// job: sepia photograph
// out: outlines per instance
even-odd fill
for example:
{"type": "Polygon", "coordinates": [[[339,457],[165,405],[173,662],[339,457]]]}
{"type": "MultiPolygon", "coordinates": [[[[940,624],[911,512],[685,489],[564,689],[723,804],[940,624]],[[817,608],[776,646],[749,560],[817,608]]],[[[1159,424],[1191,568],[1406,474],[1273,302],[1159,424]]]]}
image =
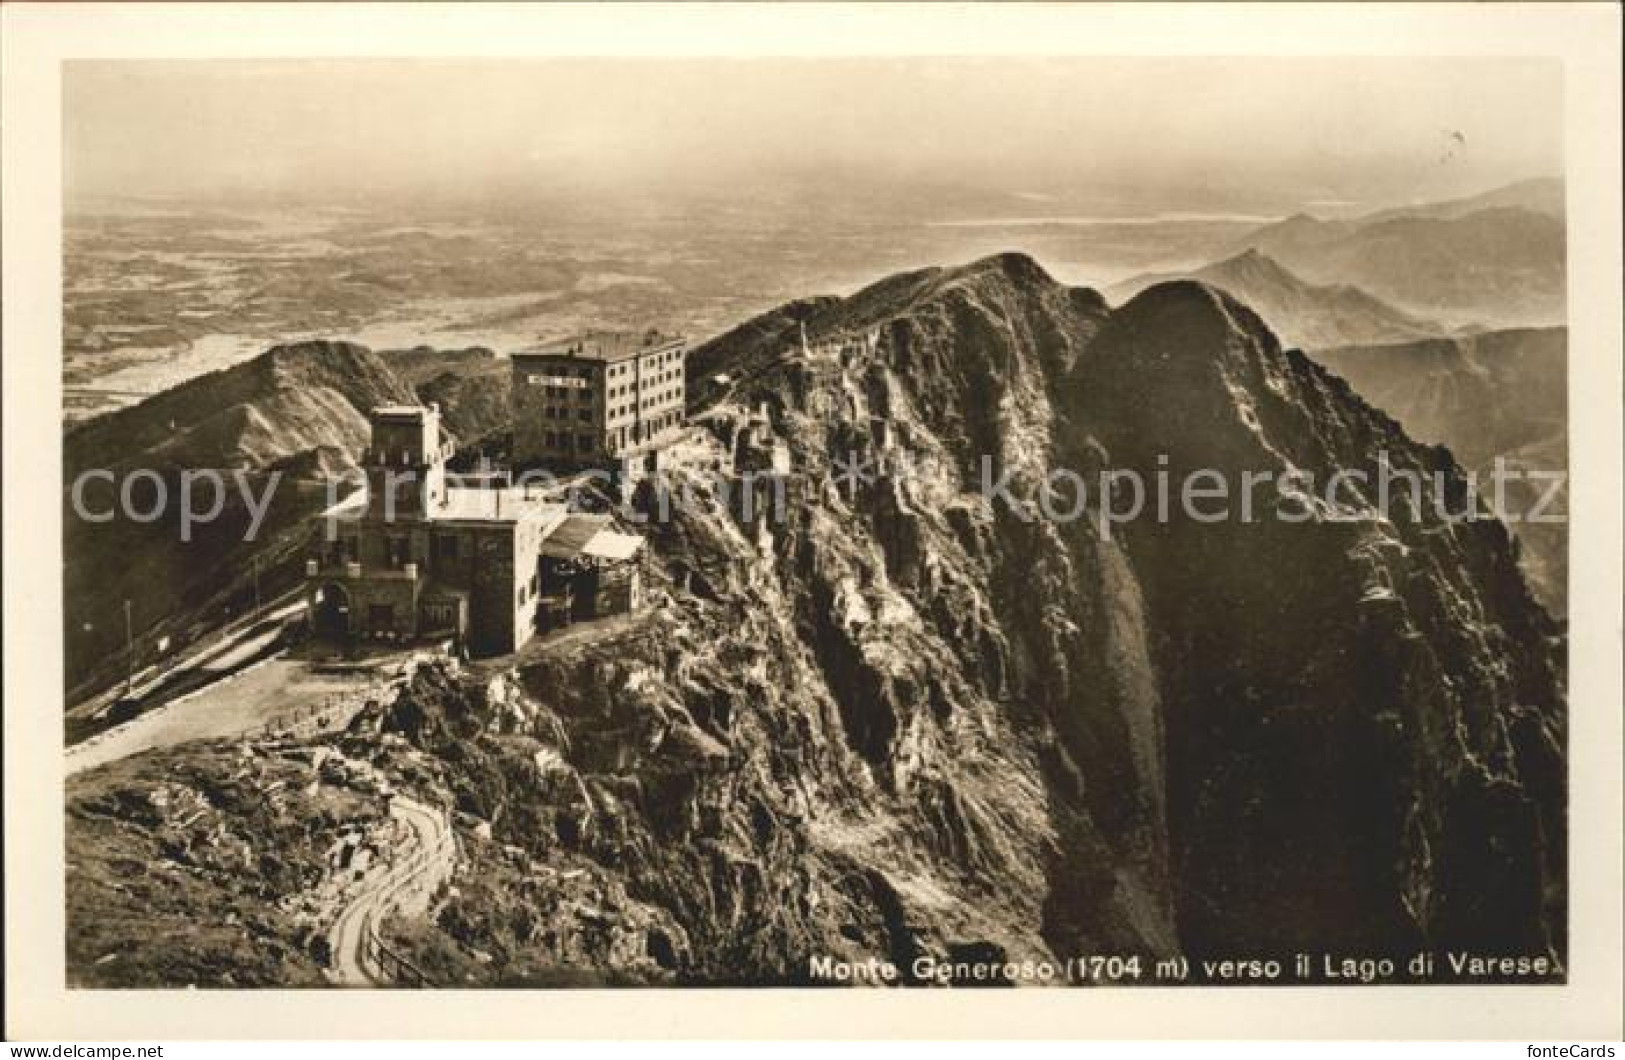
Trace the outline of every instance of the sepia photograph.
{"type": "MultiPolygon", "coordinates": [[[[49,615],[54,651],[21,663],[42,690],[27,724],[62,746],[53,869],[65,993],[496,991],[637,996],[744,988],[1109,990],[1175,1002],[1194,988],[1315,988],[1381,996],[1406,987],[1566,987],[1574,981],[1576,820],[1576,717],[1604,712],[1617,761],[1618,703],[1577,694],[1573,641],[1600,632],[1618,660],[1618,558],[1574,559],[1575,394],[1618,402],[1620,350],[1575,341],[1573,91],[1563,59],[1539,50],[1475,55],[1442,39],[1393,54],[1116,53],[722,54],[444,54],[68,55],[56,64],[55,347],[6,348],[54,388],[33,402],[58,479],[46,519],[5,507],[61,605],[49,615]]],[[[1599,532],[1617,532],[1619,483],[1591,479],[1599,532]]]]}

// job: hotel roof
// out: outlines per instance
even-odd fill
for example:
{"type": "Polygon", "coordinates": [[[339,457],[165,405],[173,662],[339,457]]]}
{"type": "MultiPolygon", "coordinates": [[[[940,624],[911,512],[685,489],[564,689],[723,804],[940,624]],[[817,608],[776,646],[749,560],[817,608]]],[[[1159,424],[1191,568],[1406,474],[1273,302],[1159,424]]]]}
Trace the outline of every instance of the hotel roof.
{"type": "Polygon", "coordinates": [[[489,522],[516,522],[535,516],[554,526],[563,520],[568,511],[565,505],[549,501],[521,487],[509,488],[454,488],[447,488],[444,503],[430,514],[434,522],[468,521],[489,522]]]}
{"type": "Polygon", "coordinates": [[[643,332],[609,331],[588,332],[511,354],[512,358],[570,358],[606,362],[615,362],[637,356],[666,350],[682,345],[685,341],[681,335],[670,335],[651,330],[643,332]]]}
{"type": "MultiPolygon", "coordinates": [[[[551,529],[561,524],[569,513],[566,505],[546,499],[521,487],[499,488],[466,488],[448,487],[443,504],[429,512],[429,522],[487,522],[510,523],[537,516],[551,529]]],[[[326,520],[353,521],[365,515],[369,492],[364,483],[347,496],[322,511],[317,518],[326,520]]]]}

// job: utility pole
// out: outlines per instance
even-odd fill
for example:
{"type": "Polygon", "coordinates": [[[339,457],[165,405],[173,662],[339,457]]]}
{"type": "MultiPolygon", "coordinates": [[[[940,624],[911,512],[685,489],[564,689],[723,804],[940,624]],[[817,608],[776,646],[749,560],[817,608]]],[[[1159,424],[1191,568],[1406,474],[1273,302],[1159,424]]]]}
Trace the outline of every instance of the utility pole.
{"type": "Polygon", "coordinates": [[[127,598],[123,601],[126,632],[126,645],[127,667],[126,695],[133,689],[134,664],[133,632],[131,600],[127,598]]]}

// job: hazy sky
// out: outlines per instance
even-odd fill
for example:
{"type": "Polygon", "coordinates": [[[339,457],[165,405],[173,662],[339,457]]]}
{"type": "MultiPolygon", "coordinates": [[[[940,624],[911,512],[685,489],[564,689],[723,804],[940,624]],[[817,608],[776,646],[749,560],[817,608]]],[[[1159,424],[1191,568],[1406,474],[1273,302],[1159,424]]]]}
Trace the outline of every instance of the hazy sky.
{"type": "Polygon", "coordinates": [[[1161,209],[1282,211],[1305,205],[1329,213],[1350,202],[1372,207],[1464,194],[1562,170],[1561,72],[1556,64],[1513,60],[1072,59],[360,61],[129,61],[69,63],[64,74],[66,178],[69,195],[330,197],[399,193],[472,195],[565,189],[571,194],[671,193],[738,186],[744,195],[788,177],[838,182],[866,178],[888,187],[959,185],[1005,194],[1034,213],[1053,203],[1105,212],[1161,209]]]}

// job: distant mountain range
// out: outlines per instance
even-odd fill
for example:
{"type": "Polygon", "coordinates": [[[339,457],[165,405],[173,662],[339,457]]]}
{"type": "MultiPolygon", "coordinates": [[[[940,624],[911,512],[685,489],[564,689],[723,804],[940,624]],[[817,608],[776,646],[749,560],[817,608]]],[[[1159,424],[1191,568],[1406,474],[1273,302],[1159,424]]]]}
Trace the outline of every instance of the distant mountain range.
{"type": "Polygon", "coordinates": [[[1463,199],[1388,209],[1353,219],[1321,219],[1302,212],[1262,227],[1233,243],[1224,258],[1209,265],[1133,277],[1107,289],[1113,303],[1121,303],[1160,280],[1189,278],[1216,285],[1255,308],[1287,343],[1313,349],[1344,345],[1379,345],[1480,329],[1566,324],[1566,249],[1563,186],[1560,180],[1538,178],[1463,199]]]}
{"type": "Polygon", "coordinates": [[[1352,220],[1324,220],[1300,213],[1255,231],[1237,244],[1234,251],[1258,250],[1312,283],[1350,283],[1407,311],[1457,327],[1559,324],[1566,322],[1566,245],[1562,182],[1545,179],[1523,182],[1467,199],[1386,210],[1352,220]]]}
{"type": "Polygon", "coordinates": [[[1444,219],[1454,219],[1487,209],[1518,208],[1563,221],[1566,215],[1564,182],[1556,178],[1537,178],[1514,183],[1477,195],[1447,201],[1414,205],[1389,209],[1365,216],[1364,223],[1372,223],[1406,217],[1444,219]]]}
{"type": "Polygon", "coordinates": [[[1175,279],[1193,279],[1223,289],[1258,312],[1286,344],[1313,349],[1329,346],[1402,342],[1440,334],[1442,327],[1399,309],[1357,287],[1345,284],[1315,284],[1304,280],[1265,254],[1251,248],[1233,257],[1187,273],[1171,273],[1134,277],[1107,290],[1111,302],[1121,304],[1157,282],[1175,279]]]}

